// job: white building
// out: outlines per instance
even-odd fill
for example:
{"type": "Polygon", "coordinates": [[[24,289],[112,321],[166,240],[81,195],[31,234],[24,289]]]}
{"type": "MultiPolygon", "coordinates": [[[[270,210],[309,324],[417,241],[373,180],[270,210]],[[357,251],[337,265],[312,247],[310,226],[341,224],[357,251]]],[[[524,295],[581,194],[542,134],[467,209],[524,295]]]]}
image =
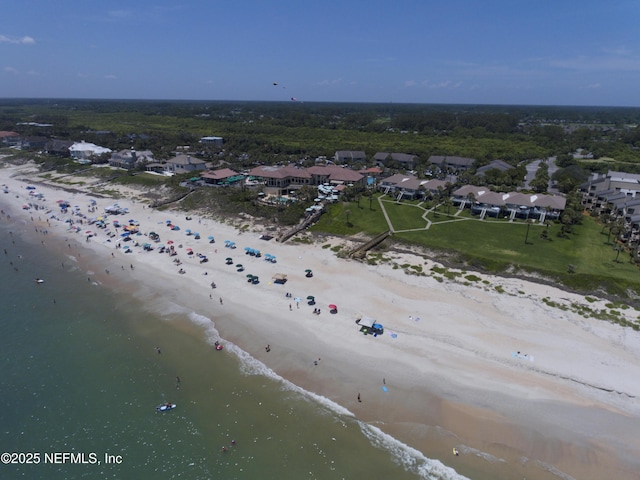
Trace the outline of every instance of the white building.
{"type": "Polygon", "coordinates": [[[222,137],[212,136],[205,136],[207,137],[202,137],[199,141],[200,143],[204,145],[208,145],[220,147],[223,145],[223,139],[222,137]]]}
{"type": "Polygon", "coordinates": [[[89,160],[93,157],[112,152],[112,150],[108,148],[99,146],[89,142],[81,141],[73,144],[69,149],[70,155],[72,159],[79,160],[89,160]]]}

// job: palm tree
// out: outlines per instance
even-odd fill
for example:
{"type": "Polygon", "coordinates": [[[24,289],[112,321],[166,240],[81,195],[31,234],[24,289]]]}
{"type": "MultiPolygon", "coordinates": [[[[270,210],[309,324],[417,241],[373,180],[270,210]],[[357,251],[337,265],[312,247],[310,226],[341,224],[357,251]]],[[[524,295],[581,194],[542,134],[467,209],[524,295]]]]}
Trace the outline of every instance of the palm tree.
{"type": "Polygon", "coordinates": [[[617,264],[620,253],[620,252],[624,250],[624,246],[620,244],[615,244],[617,245],[613,248],[617,251],[615,261],[617,264]]]}

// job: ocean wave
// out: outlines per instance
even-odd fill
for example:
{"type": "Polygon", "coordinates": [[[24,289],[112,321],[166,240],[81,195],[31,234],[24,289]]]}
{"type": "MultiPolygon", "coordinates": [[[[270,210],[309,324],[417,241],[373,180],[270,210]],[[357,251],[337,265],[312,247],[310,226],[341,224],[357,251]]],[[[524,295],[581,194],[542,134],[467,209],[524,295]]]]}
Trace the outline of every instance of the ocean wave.
{"type": "Polygon", "coordinates": [[[207,326],[208,341],[212,346],[215,341],[220,341],[228,352],[233,354],[239,359],[241,372],[246,375],[260,375],[278,381],[284,390],[294,392],[304,399],[309,400],[322,407],[338,418],[345,417],[355,422],[372,445],[390,452],[401,466],[425,480],[469,480],[468,478],[459,474],[452,468],[445,465],[438,460],[428,458],[419,451],[401,442],[378,428],[358,420],[350,410],[326,397],[304,389],[282,377],[266,365],[233,343],[219,338],[218,333],[213,326],[213,320],[191,311],[188,315],[190,320],[199,325],[207,326]]]}
{"type": "Polygon", "coordinates": [[[438,460],[428,458],[421,452],[403,443],[376,427],[364,422],[357,421],[364,435],[368,438],[372,445],[390,451],[405,469],[418,475],[423,479],[428,480],[469,480],[468,478],[458,473],[452,468],[445,465],[438,460]]]}

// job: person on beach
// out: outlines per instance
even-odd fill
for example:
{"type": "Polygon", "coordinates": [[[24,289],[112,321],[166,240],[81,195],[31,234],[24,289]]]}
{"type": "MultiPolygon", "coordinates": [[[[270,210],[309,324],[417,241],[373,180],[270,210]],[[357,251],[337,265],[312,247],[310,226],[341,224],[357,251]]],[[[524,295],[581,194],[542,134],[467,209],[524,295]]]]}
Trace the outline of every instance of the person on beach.
{"type": "Polygon", "coordinates": [[[361,397],[360,393],[358,393],[357,398],[358,402],[361,402],[361,397]]]}
{"type": "Polygon", "coordinates": [[[158,354],[161,354],[161,350],[160,347],[156,347],[156,350],[158,354]]]}
{"type": "Polygon", "coordinates": [[[265,348],[266,353],[267,352],[270,352],[271,348],[270,350],[270,346],[268,343],[265,348]]]}
{"type": "Polygon", "coordinates": [[[221,297],[220,297],[219,301],[221,306],[222,304],[223,306],[223,301],[221,297]]]}

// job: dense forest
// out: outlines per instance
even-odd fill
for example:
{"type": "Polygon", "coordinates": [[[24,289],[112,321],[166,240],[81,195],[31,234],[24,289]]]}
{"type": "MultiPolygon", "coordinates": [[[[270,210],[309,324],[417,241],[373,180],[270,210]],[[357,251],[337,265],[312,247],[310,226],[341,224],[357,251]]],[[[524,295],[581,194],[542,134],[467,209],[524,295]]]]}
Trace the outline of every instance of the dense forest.
{"type": "MultiPolygon", "coordinates": [[[[570,191],[591,173],[617,169],[640,174],[640,109],[612,107],[495,106],[485,105],[371,104],[345,103],[169,101],[0,99],[0,130],[16,131],[22,135],[88,141],[116,150],[127,148],[152,151],[157,159],[170,158],[178,145],[198,146],[199,139],[204,136],[224,137],[224,147],[216,149],[198,147],[198,154],[208,160],[244,168],[258,164],[311,163],[319,156],[333,157],[335,150],[363,150],[370,160],[376,152],[410,153],[418,156],[417,175],[424,175],[429,168],[428,159],[432,154],[475,158],[477,168],[497,159],[522,167],[525,161],[555,156],[560,170],[553,175],[562,190],[570,191]]],[[[516,179],[496,178],[492,183],[510,186],[516,179]]]]}

